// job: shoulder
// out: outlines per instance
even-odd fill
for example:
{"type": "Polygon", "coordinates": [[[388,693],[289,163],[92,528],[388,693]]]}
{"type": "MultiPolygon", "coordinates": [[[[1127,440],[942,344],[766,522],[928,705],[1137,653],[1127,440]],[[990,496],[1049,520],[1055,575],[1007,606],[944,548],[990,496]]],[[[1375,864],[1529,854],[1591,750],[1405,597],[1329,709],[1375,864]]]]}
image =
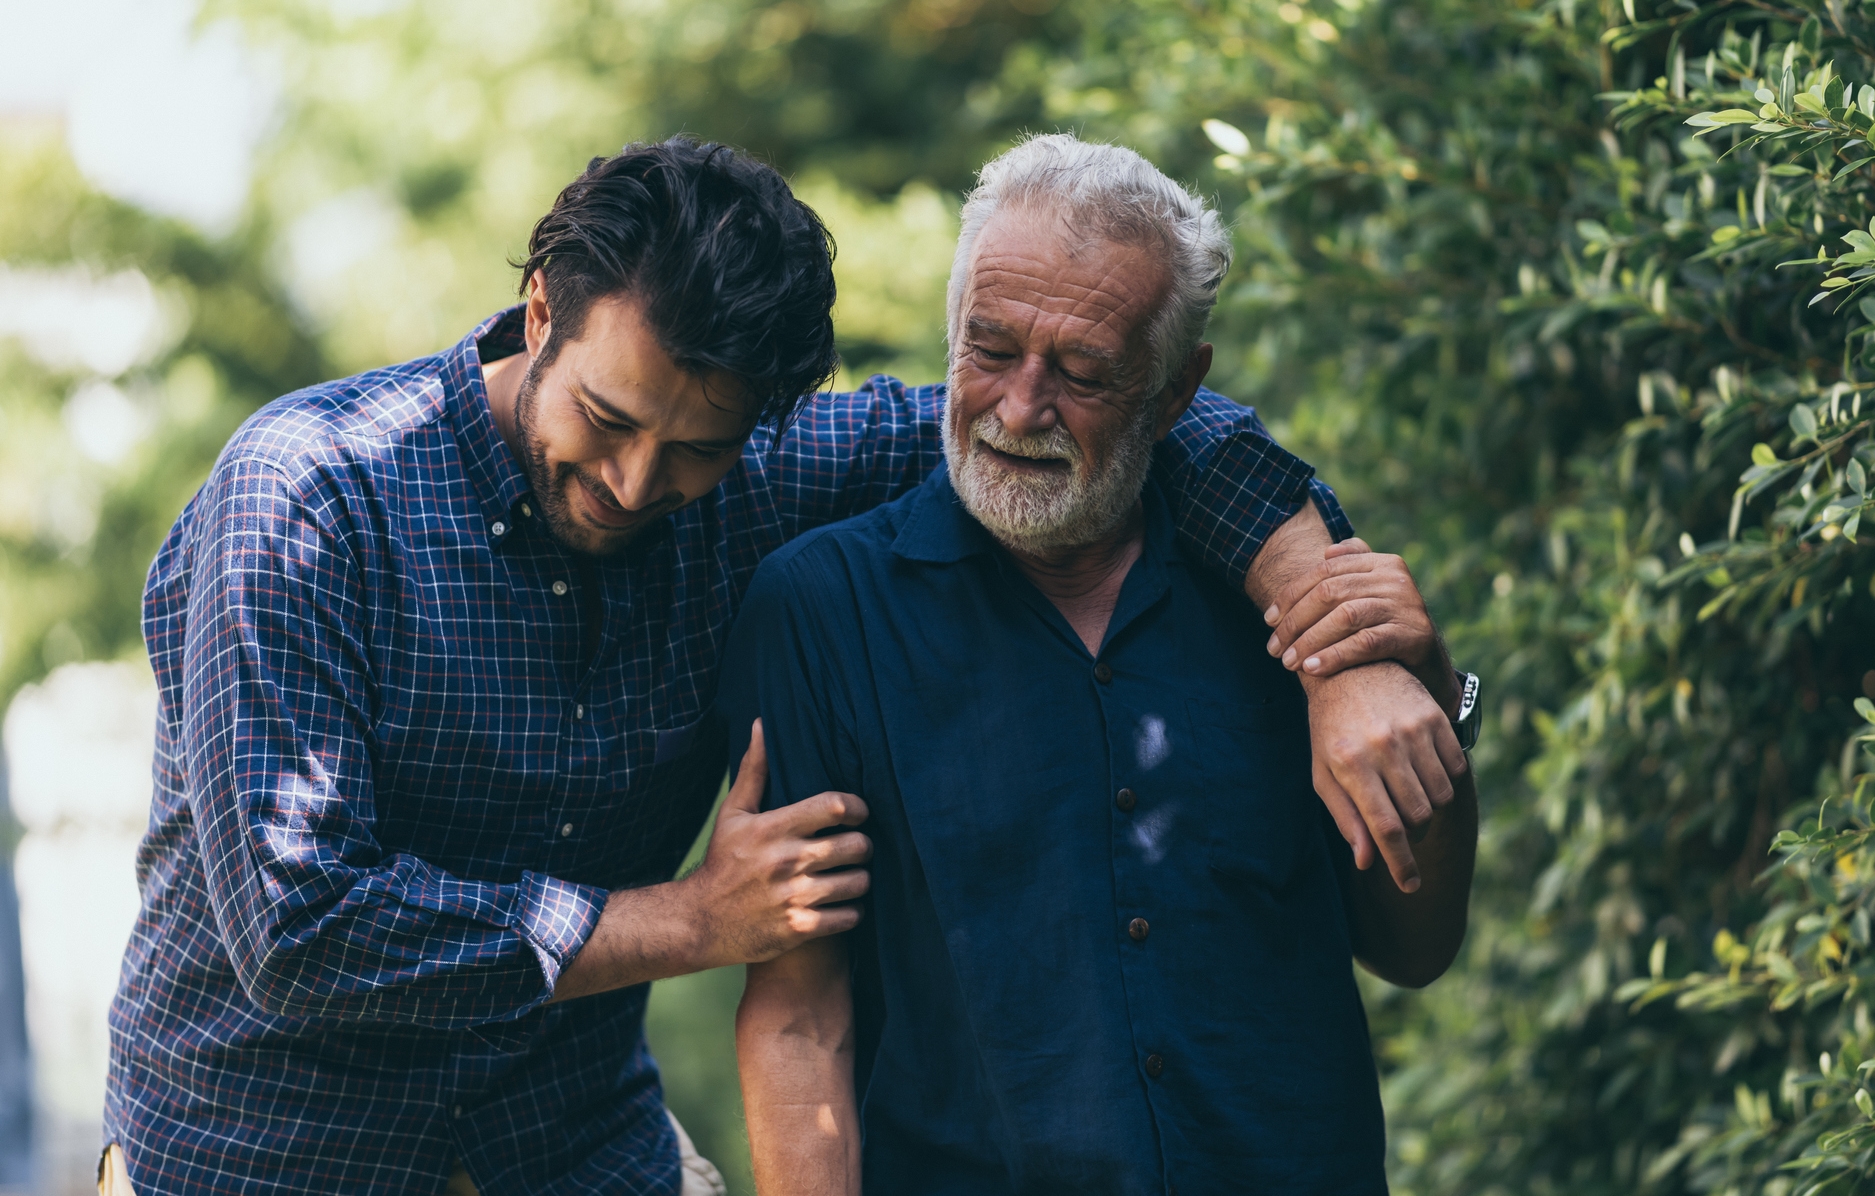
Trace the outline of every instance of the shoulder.
{"type": "Polygon", "coordinates": [[[442,376],[442,358],[432,356],[309,387],[275,399],[246,420],[226,445],[214,469],[217,478],[271,473],[291,489],[319,489],[319,480],[361,464],[381,469],[396,441],[435,424],[447,409],[448,397],[442,376]]]}
{"type": "Polygon", "coordinates": [[[860,515],[803,533],[767,556],[757,570],[749,594],[748,602],[831,602],[841,606],[859,606],[881,578],[898,536],[923,487],[860,515]]]}

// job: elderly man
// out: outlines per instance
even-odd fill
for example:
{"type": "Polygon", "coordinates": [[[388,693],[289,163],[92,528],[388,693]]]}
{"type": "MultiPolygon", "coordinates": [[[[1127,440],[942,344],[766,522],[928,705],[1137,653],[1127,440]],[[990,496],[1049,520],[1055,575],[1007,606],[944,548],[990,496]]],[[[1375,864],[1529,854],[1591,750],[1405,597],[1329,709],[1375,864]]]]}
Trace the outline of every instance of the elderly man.
{"type": "Polygon", "coordinates": [[[1383,1131],[1374,1066],[1349,956],[1396,983],[1424,985],[1448,967],[1463,937],[1476,831],[1475,791],[1465,775],[1415,848],[1421,882],[1409,896],[1380,868],[1362,872],[1311,789],[1303,690],[1252,634],[1246,601],[1194,567],[1175,543],[1165,496],[1147,477],[1153,447],[1192,402],[1212,358],[1201,334],[1230,253],[1217,217],[1132,152],[1057,135],[1030,140],[989,165],[968,203],[951,284],[952,374],[943,428],[947,467],[900,501],[794,541],[759,569],[728,651],[725,710],[765,737],[773,804],[838,790],[862,795],[872,844],[870,918],[749,969],[737,1045],[758,1182],[763,1193],[1011,1193],[1385,1192],[1383,1131]]]}

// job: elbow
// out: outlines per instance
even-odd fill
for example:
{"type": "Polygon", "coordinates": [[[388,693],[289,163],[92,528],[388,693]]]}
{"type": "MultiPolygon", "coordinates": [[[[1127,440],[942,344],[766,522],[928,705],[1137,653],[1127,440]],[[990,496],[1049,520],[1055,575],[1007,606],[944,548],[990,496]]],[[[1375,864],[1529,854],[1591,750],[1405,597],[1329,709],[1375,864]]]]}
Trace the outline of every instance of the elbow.
{"type": "Polygon", "coordinates": [[[281,968],[276,954],[269,954],[237,961],[235,970],[238,982],[252,1003],[264,1013],[273,1017],[302,1019],[316,1017],[325,1012],[328,1002],[320,998],[314,989],[293,977],[288,969],[281,968]]]}
{"type": "Polygon", "coordinates": [[[1391,949],[1358,952],[1356,958],[1363,968],[1380,979],[1399,987],[1416,990],[1425,988],[1445,974],[1457,959],[1466,934],[1467,920],[1462,916],[1447,933],[1429,941],[1393,944],[1391,949]]]}

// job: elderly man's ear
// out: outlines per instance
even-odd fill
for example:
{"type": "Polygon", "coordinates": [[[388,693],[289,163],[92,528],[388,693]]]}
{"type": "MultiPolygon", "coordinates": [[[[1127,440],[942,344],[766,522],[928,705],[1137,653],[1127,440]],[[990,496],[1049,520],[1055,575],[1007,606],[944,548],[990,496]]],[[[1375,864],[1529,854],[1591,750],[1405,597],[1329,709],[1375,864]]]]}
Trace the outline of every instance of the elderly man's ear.
{"type": "Polygon", "coordinates": [[[1185,367],[1169,384],[1154,432],[1155,441],[1165,437],[1190,405],[1208,373],[1213,360],[1213,346],[1209,343],[1201,343],[1192,353],[1185,367]]]}

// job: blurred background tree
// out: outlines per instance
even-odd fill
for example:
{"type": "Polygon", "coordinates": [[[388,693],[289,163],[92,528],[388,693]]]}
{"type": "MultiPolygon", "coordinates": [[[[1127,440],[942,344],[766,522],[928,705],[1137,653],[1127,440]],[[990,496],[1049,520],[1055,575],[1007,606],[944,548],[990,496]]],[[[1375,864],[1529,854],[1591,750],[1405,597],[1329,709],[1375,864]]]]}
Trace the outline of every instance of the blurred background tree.
{"type": "MultiPolygon", "coordinates": [[[[1024,130],[1066,127],[1127,142],[1217,197],[1238,228],[1240,256],[1217,313],[1214,386],[1262,408],[1282,437],[1337,485],[1363,534],[1408,556],[1462,664],[1484,674],[1491,718],[1477,761],[1487,809],[1472,936],[1455,973],[1422,994],[1368,986],[1399,1192],[1855,1192],[1869,1186],[1869,847],[1857,697],[1875,698],[1870,552],[1857,536],[1871,460],[1861,398],[1875,372],[1860,284],[1875,256],[1867,106],[1847,86],[1875,82],[1875,27],[1844,0],[1698,3],[1648,0],[1135,0],[559,1],[527,6],[214,0],[282,79],[281,109],[240,228],[216,241],[93,194],[51,141],[0,144],[0,260],[12,276],[147,288],[148,332],[120,362],[48,362],[2,343],[0,698],[62,659],[135,653],[137,583],[158,538],[241,415],[295,384],[441,348],[514,294],[511,259],[554,193],[595,153],[680,130],[749,146],[788,171],[840,240],[837,326],[851,381],[876,368],[935,379],[956,200],[976,165],[1024,130]],[[127,450],[107,434],[134,417],[145,431],[127,450]]],[[[650,1021],[674,1108],[739,1185],[747,1185],[728,1024],[740,978],[720,972],[657,986],[650,1021]]]]}

